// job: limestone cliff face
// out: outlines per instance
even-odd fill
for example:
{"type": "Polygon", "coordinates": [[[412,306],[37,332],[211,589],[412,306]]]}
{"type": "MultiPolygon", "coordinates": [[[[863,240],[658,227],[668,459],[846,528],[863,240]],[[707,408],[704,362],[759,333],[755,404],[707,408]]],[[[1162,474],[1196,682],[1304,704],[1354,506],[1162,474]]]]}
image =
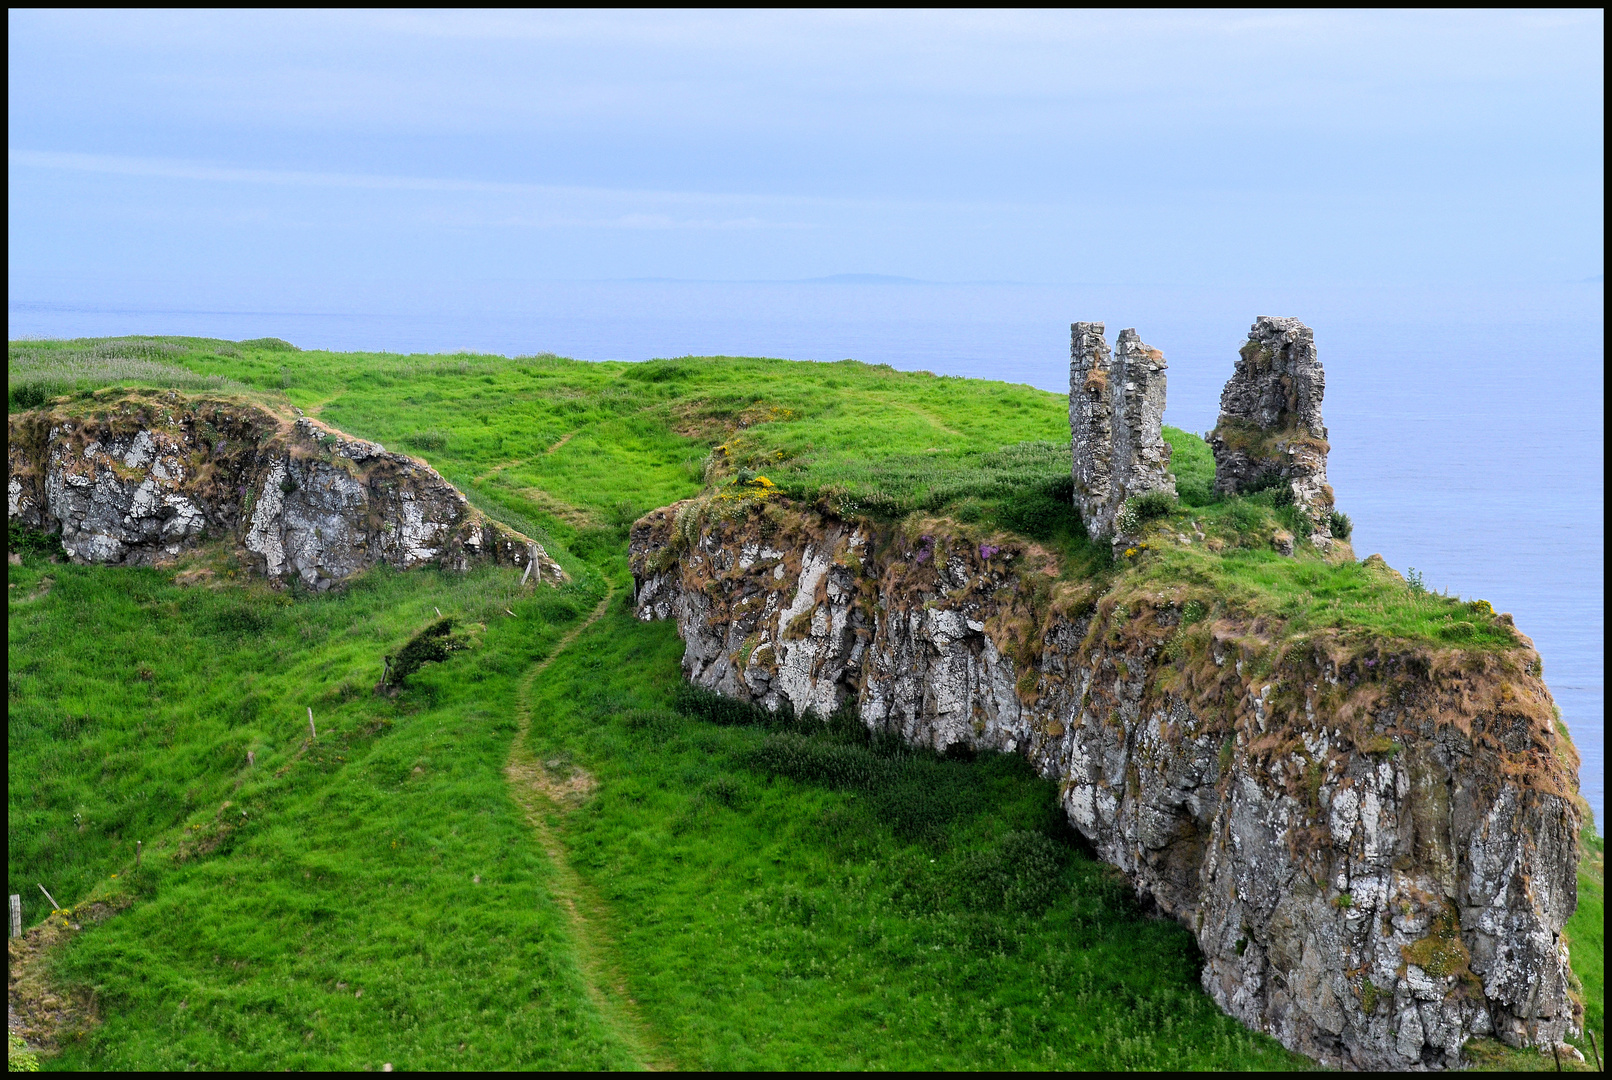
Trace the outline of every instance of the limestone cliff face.
{"type": "Polygon", "coordinates": [[[631,548],[639,618],[677,620],[688,679],[738,699],[826,712],[853,695],[865,724],[938,749],[955,743],[1022,754],[1058,785],[1069,820],[1161,910],[1193,929],[1205,955],[1203,986],[1229,1014],[1330,1065],[1367,1069],[1455,1067],[1468,1036],[1492,1034],[1513,1045],[1554,1042],[1578,1023],[1561,929],[1576,905],[1576,753],[1555,727],[1537,656],[1524,638],[1502,655],[1352,647],[1324,634],[1284,644],[1263,624],[1211,618],[1182,591],[1151,587],[1094,598],[1085,586],[1054,581],[1051,558],[1031,547],[964,539],[943,521],[916,535],[773,503],[728,521],[705,518],[693,503],[657,510],[634,525],[631,548]]]}
{"type": "Polygon", "coordinates": [[[254,567],[275,580],[297,579],[321,591],[380,561],[402,570],[431,562],[460,569],[485,560],[526,567],[548,582],[563,581],[564,573],[537,543],[484,517],[432,468],[375,444],[351,439],[307,418],[287,424],[264,409],[239,403],[151,393],[79,409],[58,408],[8,417],[8,517],[34,528],[57,533],[72,559],[89,562],[148,564],[170,558],[206,539],[235,538],[254,567]]]}

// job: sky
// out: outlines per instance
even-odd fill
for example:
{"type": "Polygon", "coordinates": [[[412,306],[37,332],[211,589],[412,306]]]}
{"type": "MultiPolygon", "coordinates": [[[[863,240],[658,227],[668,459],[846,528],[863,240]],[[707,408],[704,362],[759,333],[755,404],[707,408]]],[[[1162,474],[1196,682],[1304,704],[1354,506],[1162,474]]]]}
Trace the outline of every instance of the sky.
{"type": "Polygon", "coordinates": [[[749,281],[876,273],[938,281],[1201,285],[1519,284],[1585,281],[1603,272],[1603,12],[1563,12],[165,12],[9,11],[9,270],[12,301],[248,306],[258,310],[474,301],[532,282],[643,279],[749,281]]]}

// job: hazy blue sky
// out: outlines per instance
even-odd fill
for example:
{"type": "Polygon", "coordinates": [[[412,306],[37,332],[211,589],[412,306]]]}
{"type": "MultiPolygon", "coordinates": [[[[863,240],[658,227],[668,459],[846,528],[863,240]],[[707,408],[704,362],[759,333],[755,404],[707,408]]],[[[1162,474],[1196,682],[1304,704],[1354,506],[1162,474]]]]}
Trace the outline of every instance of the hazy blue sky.
{"type": "Polygon", "coordinates": [[[1603,16],[1601,12],[458,13],[13,12],[9,25],[9,269],[13,300],[300,306],[494,295],[528,281],[652,277],[735,280],[874,273],[933,279],[1224,285],[1579,281],[1603,271],[1603,16]]]}

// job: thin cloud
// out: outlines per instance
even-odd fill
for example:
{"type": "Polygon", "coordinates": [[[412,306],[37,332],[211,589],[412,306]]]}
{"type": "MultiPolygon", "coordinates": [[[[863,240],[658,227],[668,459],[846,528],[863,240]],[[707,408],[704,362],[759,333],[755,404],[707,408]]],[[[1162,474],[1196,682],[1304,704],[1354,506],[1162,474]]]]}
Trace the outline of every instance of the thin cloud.
{"type": "MultiPolygon", "coordinates": [[[[961,208],[1029,210],[1048,208],[1040,204],[1009,202],[964,202],[940,200],[897,200],[733,193],[715,193],[536,184],[464,179],[397,176],[355,173],[243,168],[176,159],[32,150],[11,147],[8,151],[9,165],[90,173],[206,182],[318,188],[467,193],[553,198],[575,198],[713,206],[738,203],[758,206],[888,210],[956,209],[961,208]]],[[[767,221],[753,216],[700,222],[700,227],[742,228],[753,227],[813,227],[804,223],[767,221]]],[[[658,215],[646,214],[617,218],[618,224],[636,216],[644,217],[643,227],[671,227],[655,222],[658,215]]],[[[693,227],[696,222],[687,222],[674,227],[693,227]]]]}

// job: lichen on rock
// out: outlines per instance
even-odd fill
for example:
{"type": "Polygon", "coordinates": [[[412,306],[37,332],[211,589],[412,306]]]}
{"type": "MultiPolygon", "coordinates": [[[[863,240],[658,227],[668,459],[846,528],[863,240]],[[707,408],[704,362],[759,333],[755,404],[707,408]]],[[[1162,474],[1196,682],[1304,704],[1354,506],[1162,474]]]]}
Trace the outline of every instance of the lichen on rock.
{"type": "Polygon", "coordinates": [[[119,399],[68,405],[8,417],[8,511],[10,519],[45,532],[59,532],[63,547],[74,560],[107,564],[152,564],[172,558],[206,540],[237,540],[249,563],[276,582],[293,579],[320,592],[381,561],[402,570],[430,563],[461,570],[484,560],[527,568],[551,585],[566,579],[563,571],[536,542],[485,517],[430,466],[372,443],[353,439],[306,417],[288,423],[260,406],[225,399],[136,392],[119,399]]]}

